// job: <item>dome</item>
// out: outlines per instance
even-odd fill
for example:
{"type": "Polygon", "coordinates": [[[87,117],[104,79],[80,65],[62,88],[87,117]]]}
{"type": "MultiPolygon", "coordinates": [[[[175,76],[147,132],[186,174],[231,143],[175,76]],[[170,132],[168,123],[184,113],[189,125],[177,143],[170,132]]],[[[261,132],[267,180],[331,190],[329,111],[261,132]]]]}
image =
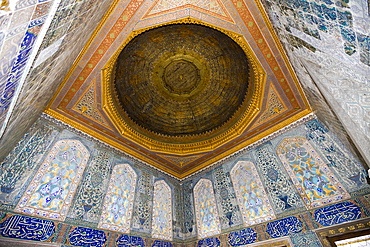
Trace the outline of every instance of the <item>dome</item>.
{"type": "Polygon", "coordinates": [[[249,99],[248,89],[250,82],[250,64],[244,51],[233,39],[219,31],[205,26],[193,24],[174,24],[151,29],[142,33],[131,40],[123,49],[116,62],[113,83],[115,91],[119,113],[132,128],[141,129],[165,136],[180,136],[199,135],[211,132],[231,122],[236,121],[238,109],[249,99]]]}

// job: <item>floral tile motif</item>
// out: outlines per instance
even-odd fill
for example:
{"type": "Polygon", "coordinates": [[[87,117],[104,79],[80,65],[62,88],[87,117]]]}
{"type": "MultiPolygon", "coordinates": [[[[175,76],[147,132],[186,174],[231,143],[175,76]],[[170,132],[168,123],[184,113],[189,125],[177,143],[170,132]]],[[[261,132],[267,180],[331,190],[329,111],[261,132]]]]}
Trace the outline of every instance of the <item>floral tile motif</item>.
{"type": "Polygon", "coordinates": [[[132,214],[136,183],[137,176],[134,170],[127,164],[121,164],[115,166],[112,172],[112,176],[110,181],[104,203],[101,219],[99,223],[99,228],[122,232],[125,233],[129,233],[132,214]]]}
{"type": "Polygon", "coordinates": [[[231,180],[232,180],[238,201],[241,212],[242,212],[244,223],[247,226],[256,224],[275,219],[275,215],[271,206],[267,195],[264,189],[256,169],[253,163],[249,161],[239,161],[232,169],[230,173],[231,180]]]}
{"type": "Polygon", "coordinates": [[[350,197],[343,187],[313,148],[305,138],[296,137],[298,138],[285,138],[277,148],[277,153],[279,156],[305,203],[308,209],[314,208],[346,199],[350,197]]]}
{"type": "Polygon", "coordinates": [[[221,167],[214,170],[213,175],[213,179],[215,186],[215,196],[219,206],[220,206],[220,217],[221,229],[226,229],[238,225],[242,224],[242,219],[240,211],[238,205],[236,196],[234,191],[232,185],[229,174],[221,167]]]}
{"type": "Polygon", "coordinates": [[[88,222],[97,224],[100,218],[101,210],[109,179],[109,175],[111,171],[111,167],[109,163],[110,159],[110,155],[104,151],[100,151],[93,157],[91,161],[84,174],[84,177],[80,185],[75,197],[72,209],[70,211],[68,217],[73,218],[77,220],[84,221],[88,222]]]}
{"type": "Polygon", "coordinates": [[[41,166],[15,209],[16,212],[20,212],[36,216],[52,219],[64,220],[70,206],[78,184],[81,178],[90,155],[87,149],[84,147],[82,143],[76,140],[63,140],[57,142],[51,150],[41,166]]]}
{"type": "Polygon", "coordinates": [[[314,145],[317,150],[321,151],[327,161],[329,168],[333,170],[334,173],[342,183],[346,187],[348,191],[352,191],[357,190],[361,188],[369,186],[366,181],[366,172],[363,166],[355,159],[342,147],[338,145],[338,141],[334,140],[327,129],[321,123],[316,120],[313,120],[305,124],[307,132],[306,138],[314,145]]]}
{"type": "Polygon", "coordinates": [[[21,195],[18,191],[27,186],[26,181],[32,173],[33,174],[38,169],[38,162],[46,151],[56,135],[55,131],[56,130],[49,126],[39,125],[34,125],[29,131],[18,143],[0,165],[0,201],[7,205],[12,207],[16,205],[21,195]]]}
{"type": "Polygon", "coordinates": [[[194,197],[196,214],[198,234],[198,238],[204,238],[218,234],[221,232],[218,211],[213,188],[211,180],[206,179],[200,179],[194,188],[194,197]]]}
{"type": "Polygon", "coordinates": [[[152,209],[153,191],[153,187],[152,176],[148,173],[144,171],[140,177],[139,177],[137,185],[137,191],[135,197],[133,216],[132,220],[131,229],[141,232],[150,233],[151,231],[152,209]]]}
{"type": "Polygon", "coordinates": [[[171,241],[173,237],[172,228],[172,194],[171,189],[164,180],[159,180],[154,183],[153,209],[152,220],[152,237],[159,239],[167,240],[171,241]]]}
{"type": "Polygon", "coordinates": [[[306,246],[313,247],[321,247],[322,245],[314,232],[308,231],[304,232],[298,233],[290,236],[291,240],[295,247],[308,247],[306,246]]]}
{"type": "Polygon", "coordinates": [[[271,151],[271,144],[266,144],[256,149],[256,153],[258,162],[256,166],[259,171],[259,173],[264,184],[266,191],[270,198],[270,202],[274,209],[277,214],[284,212],[284,211],[296,209],[304,206],[300,197],[296,191],[293,184],[277,159],[276,155],[271,151]]]}

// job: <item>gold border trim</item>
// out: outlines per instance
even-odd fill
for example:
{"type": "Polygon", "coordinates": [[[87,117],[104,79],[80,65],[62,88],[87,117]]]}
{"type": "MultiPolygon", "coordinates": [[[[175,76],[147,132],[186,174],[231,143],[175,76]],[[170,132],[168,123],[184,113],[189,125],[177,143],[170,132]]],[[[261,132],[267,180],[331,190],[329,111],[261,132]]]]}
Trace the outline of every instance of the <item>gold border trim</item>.
{"type": "Polygon", "coordinates": [[[211,151],[221,146],[225,143],[242,135],[251,122],[256,116],[260,110],[262,103],[266,80],[266,74],[253,51],[243,36],[240,34],[235,33],[190,17],[182,19],[168,22],[133,31],[128,37],[114,53],[102,70],[102,75],[103,109],[122,136],[152,151],[170,154],[176,154],[185,155],[211,151]],[[248,58],[251,65],[251,78],[250,87],[248,91],[251,95],[247,96],[250,100],[246,100],[230,122],[220,128],[205,134],[176,137],[162,135],[149,131],[145,131],[138,127],[133,127],[129,124],[130,120],[125,118],[118,112],[115,93],[112,87],[112,74],[114,70],[116,60],[123,49],[133,38],[148,30],[172,24],[197,24],[213,28],[225,34],[235,41],[242,49],[248,58]]]}

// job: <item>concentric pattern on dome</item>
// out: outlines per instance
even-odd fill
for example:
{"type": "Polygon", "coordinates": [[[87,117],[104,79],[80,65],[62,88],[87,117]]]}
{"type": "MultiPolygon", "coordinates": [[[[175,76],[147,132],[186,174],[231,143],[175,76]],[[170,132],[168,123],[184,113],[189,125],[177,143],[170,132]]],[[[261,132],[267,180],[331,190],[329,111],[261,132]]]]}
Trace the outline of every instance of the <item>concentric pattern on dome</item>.
{"type": "Polygon", "coordinates": [[[249,64],[244,52],[231,38],[216,30],[200,25],[181,24],[183,25],[170,25],[150,30],[141,34],[133,39],[123,50],[119,56],[116,65],[116,71],[114,83],[121,108],[120,112],[124,120],[130,118],[134,128],[136,124],[147,130],[163,135],[174,136],[205,133],[221,126],[229,120],[246,99],[249,77],[249,64]]]}

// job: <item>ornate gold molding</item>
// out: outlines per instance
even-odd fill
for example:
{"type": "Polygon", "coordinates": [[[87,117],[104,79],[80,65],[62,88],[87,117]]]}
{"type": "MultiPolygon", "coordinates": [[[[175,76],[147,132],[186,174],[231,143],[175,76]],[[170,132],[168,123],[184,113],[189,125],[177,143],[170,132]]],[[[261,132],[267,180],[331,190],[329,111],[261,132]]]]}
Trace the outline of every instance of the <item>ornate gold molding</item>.
{"type": "Polygon", "coordinates": [[[110,119],[123,137],[129,139],[151,151],[180,155],[192,154],[211,151],[242,134],[257,114],[261,108],[266,80],[266,74],[256,56],[243,36],[241,35],[204,22],[190,17],[186,18],[157,25],[133,31],[114,53],[102,70],[103,108],[110,119]],[[250,62],[251,68],[251,78],[250,87],[247,91],[251,94],[248,98],[251,100],[245,102],[234,115],[230,125],[202,134],[182,136],[167,136],[155,133],[136,126],[134,128],[128,122],[129,120],[122,117],[117,108],[116,96],[112,84],[112,76],[117,58],[126,45],[135,37],[148,30],[171,24],[196,24],[206,26],[215,29],[225,34],[235,41],[242,49],[250,62]]]}

